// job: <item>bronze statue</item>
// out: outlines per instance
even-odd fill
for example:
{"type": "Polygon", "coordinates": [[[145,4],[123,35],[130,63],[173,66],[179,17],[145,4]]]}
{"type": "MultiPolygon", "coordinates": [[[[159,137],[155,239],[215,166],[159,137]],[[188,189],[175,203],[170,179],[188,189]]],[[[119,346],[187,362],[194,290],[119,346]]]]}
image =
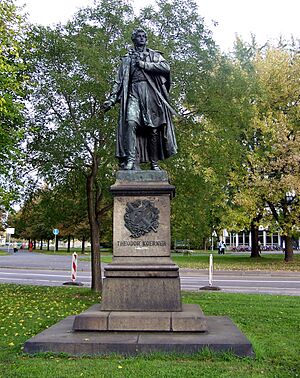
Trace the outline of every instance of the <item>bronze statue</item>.
{"type": "Polygon", "coordinates": [[[134,170],[139,169],[139,163],[150,162],[152,170],[160,170],[157,160],[163,160],[175,154],[177,150],[174,128],[171,118],[171,114],[176,114],[169,103],[170,75],[170,67],[160,52],[146,48],[147,38],[146,32],[139,28],[132,33],[132,40],[135,48],[129,50],[122,60],[112,91],[108,99],[103,105],[105,111],[109,110],[116,102],[120,102],[120,108],[117,135],[116,155],[120,162],[121,169],[134,170]]]}

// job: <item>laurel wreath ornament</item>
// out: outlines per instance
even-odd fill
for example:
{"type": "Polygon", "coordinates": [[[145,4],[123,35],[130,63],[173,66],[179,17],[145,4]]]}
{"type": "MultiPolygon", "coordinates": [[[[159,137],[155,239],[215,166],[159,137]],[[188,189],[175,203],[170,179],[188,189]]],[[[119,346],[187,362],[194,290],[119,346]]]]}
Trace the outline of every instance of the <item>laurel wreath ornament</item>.
{"type": "Polygon", "coordinates": [[[125,215],[124,216],[125,226],[131,233],[130,237],[134,238],[138,238],[152,231],[156,233],[159,225],[159,209],[155,207],[153,203],[148,200],[137,200],[132,202],[128,202],[126,205],[125,215]]]}

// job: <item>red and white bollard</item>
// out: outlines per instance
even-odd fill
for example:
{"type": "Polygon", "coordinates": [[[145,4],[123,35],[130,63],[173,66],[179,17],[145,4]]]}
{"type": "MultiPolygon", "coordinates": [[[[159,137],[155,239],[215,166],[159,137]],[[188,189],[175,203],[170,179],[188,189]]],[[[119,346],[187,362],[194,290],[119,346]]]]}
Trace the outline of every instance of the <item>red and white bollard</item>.
{"type": "Polygon", "coordinates": [[[75,251],[72,256],[72,271],[71,278],[72,282],[75,282],[76,281],[77,271],[77,254],[75,251]]]}
{"type": "Polygon", "coordinates": [[[221,290],[220,287],[214,286],[213,285],[213,256],[214,255],[210,254],[209,258],[209,262],[208,279],[208,286],[205,286],[198,289],[200,290],[221,290]]]}
{"type": "Polygon", "coordinates": [[[64,282],[63,285],[68,285],[83,286],[83,283],[79,282],[76,282],[77,272],[77,258],[78,256],[76,252],[75,251],[72,255],[72,262],[71,267],[72,271],[71,276],[71,281],[67,282],[64,282]]]}
{"type": "Polygon", "coordinates": [[[209,261],[209,277],[208,282],[209,280],[209,286],[212,286],[213,278],[213,256],[214,255],[210,254],[209,261]]]}

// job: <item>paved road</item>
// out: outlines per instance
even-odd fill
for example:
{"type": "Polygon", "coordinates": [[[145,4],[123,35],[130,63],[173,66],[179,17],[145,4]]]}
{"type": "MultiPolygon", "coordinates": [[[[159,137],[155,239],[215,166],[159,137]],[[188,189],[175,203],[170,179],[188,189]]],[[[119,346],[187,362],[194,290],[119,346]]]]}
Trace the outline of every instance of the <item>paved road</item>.
{"type": "MultiPolygon", "coordinates": [[[[70,274],[71,258],[68,256],[54,255],[44,255],[35,253],[23,252],[19,252],[8,256],[0,256],[0,283],[8,282],[12,283],[41,285],[60,286],[65,282],[70,280],[70,274]]],[[[253,271],[249,272],[239,271],[215,271],[213,285],[219,287],[225,292],[256,293],[261,293],[293,295],[300,296],[300,272],[278,272],[266,273],[253,271]]],[[[193,270],[181,269],[181,285],[183,290],[191,290],[196,291],[200,288],[208,284],[207,271],[203,270],[193,270]]],[[[77,280],[83,283],[86,288],[90,286],[91,277],[90,272],[90,263],[85,261],[81,261],[79,256],[77,280]]]]}

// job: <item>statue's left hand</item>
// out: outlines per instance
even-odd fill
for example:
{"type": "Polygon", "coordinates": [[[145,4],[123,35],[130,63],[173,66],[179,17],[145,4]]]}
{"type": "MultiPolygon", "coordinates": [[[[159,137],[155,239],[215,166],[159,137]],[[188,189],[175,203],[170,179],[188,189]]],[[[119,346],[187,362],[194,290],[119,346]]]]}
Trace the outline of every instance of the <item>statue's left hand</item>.
{"type": "Polygon", "coordinates": [[[144,61],[140,60],[139,59],[136,63],[136,65],[140,68],[144,69],[145,67],[145,65],[144,61]]]}

